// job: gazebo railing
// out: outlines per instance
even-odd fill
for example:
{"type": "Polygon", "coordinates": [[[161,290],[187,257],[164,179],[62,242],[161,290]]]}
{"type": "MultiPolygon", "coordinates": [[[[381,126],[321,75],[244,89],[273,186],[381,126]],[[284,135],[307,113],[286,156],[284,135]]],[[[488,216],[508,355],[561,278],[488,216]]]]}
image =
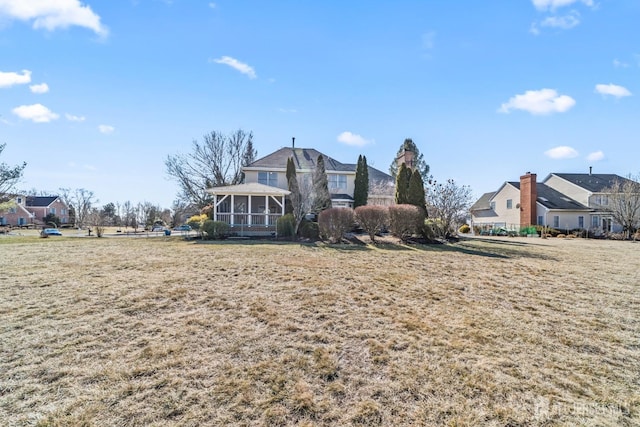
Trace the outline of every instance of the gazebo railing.
{"type": "Polygon", "coordinates": [[[253,225],[260,226],[275,226],[277,221],[281,216],[280,214],[271,214],[249,213],[216,213],[216,217],[217,221],[225,222],[231,226],[249,226],[253,225]]]}

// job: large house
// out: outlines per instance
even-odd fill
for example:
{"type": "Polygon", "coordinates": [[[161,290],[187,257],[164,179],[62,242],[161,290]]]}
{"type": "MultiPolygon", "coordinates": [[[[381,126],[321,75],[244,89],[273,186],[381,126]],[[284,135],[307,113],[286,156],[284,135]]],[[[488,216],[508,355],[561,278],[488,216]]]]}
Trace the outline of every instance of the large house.
{"type": "Polygon", "coordinates": [[[607,208],[608,202],[607,189],[617,181],[622,182],[628,179],[612,174],[593,174],[591,172],[587,174],[573,173],[551,173],[541,182],[536,181],[537,175],[529,172],[520,177],[520,181],[507,181],[497,191],[483,194],[470,209],[472,226],[484,229],[503,227],[509,230],[515,230],[534,225],[548,226],[561,230],[589,230],[597,234],[621,231],[622,227],[614,222],[607,208]]]}
{"type": "Polygon", "coordinates": [[[69,223],[69,211],[67,205],[57,196],[24,196],[20,195],[14,197],[12,206],[4,211],[0,211],[0,225],[20,226],[37,225],[45,225],[44,219],[47,215],[52,214],[60,218],[61,225],[69,223]]]}
{"type": "MultiPolygon", "coordinates": [[[[323,157],[333,207],[353,207],[353,195],[355,186],[356,164],[342,163],[314,149],[308,148],[296,148],[292,145],[278,150],[255,161],[243,168],[244,184],[213,188],[208,191],[214,196],[213,219],[229,223],[233,231],[248,235],[264,234],[274,232],[277,219],[285,213],[285,199],[289,194],[286,173],[287,159],[292,158],[296,168],[296,177],[309,179],[316,166],[319,155],[323,157]]],[[[385,187],[391,189],[394,181],[391,176],[372,167],[368,167],[370,188],[385,187]]],[[[393,191],[370,192],[368,204],[391,204],[393,200],[393,191]]]]}

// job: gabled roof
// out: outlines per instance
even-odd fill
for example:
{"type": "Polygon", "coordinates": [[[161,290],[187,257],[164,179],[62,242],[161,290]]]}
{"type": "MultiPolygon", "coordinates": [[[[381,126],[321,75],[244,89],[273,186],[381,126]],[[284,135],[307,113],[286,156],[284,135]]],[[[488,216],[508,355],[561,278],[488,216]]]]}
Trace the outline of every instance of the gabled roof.
{"type": "MultiPolygon", "coordinates": [[[[284,147],[268,155],[253,162],[245,168],[249,170],[256,169],[279,169],[286,170],[286,167],[288,158],[293,157],[297,170],[312,170],[316,167],[317,159],[321,154],[324,158],[326,172],[356,172],[357,164],[348,164],[342,163],[314,149],[284,147]]],[[[393,178],[389,175],[375,168],[368,166],[369,182],[394,182],[393,178]]]]}
{"type": "Polygon", "coordinates": [[[561,178],[590,192],[595,193],[601,192],[614,184],[615,180],[622,182],[627,181],[628,179],[615,174],[599,174],[577,173],[553,173],[549,175],[554,175],[561,178]]]}
{"type": "Polygon", "coordinates": [[[58,199],[58,196],[26,196],[26,207],[48,207],[58,199]]]}
{"type": "Polygon", "coordinates": [[[497,192],[487,192],[489,193],[485,193],[471,206],[470,211],[489,210],[490,208],[490,202],[497,192]]]}
{"type": "Polygon", "coordinates": [[[266,156],[251,163],[247,168],[271,168],[286,169],[287,162],[288,158],[293,157],[296,169],[307,170],[315,169],[317,160],[321,154],[324,158],[326,171],[332,171],[355,172],[355,168],[350,165],[344,164],[314,149],[284,147],[266,156]]]}
{"type": "MultiPolygon", "coordinates": [[[[536,183],[537,199],[536,201],[548,209],[558,210],[556,209],[567,210],[590,210],[588,207],[570,198],[556,190],[542,183],[536,183]]],[[[520,182],[510,182],[510,184],[520,190],[520,182]]]]}

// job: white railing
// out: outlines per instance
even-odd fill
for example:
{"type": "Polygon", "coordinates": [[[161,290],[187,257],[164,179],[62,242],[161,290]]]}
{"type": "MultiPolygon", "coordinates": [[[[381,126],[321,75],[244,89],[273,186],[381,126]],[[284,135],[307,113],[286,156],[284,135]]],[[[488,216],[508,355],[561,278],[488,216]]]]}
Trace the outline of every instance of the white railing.
{"type": "Polygon", "coordinates": [[[216,216],[217,221],[225,222],[226,223],[233,227],[246,226],[275,226],[278,218],[282,215],[278,214],[265,214],[253,213],[249,214],[245,213],[217,213],[216,216]]]}

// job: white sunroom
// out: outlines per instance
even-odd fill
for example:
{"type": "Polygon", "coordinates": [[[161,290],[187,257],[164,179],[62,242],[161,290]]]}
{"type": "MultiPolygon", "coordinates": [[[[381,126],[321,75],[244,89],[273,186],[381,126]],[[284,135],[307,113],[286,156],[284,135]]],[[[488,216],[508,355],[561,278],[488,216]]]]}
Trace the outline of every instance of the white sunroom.
{"type": "Polygon", "coordinates": [[[287,190],[258,183],[243,184],[211,188],[207,191],[214,196],[212,219],[229,224],[231,233],[240,237],[277,235],[277,219],[285,214],[285,198],[291,193],[287,190]]]}

